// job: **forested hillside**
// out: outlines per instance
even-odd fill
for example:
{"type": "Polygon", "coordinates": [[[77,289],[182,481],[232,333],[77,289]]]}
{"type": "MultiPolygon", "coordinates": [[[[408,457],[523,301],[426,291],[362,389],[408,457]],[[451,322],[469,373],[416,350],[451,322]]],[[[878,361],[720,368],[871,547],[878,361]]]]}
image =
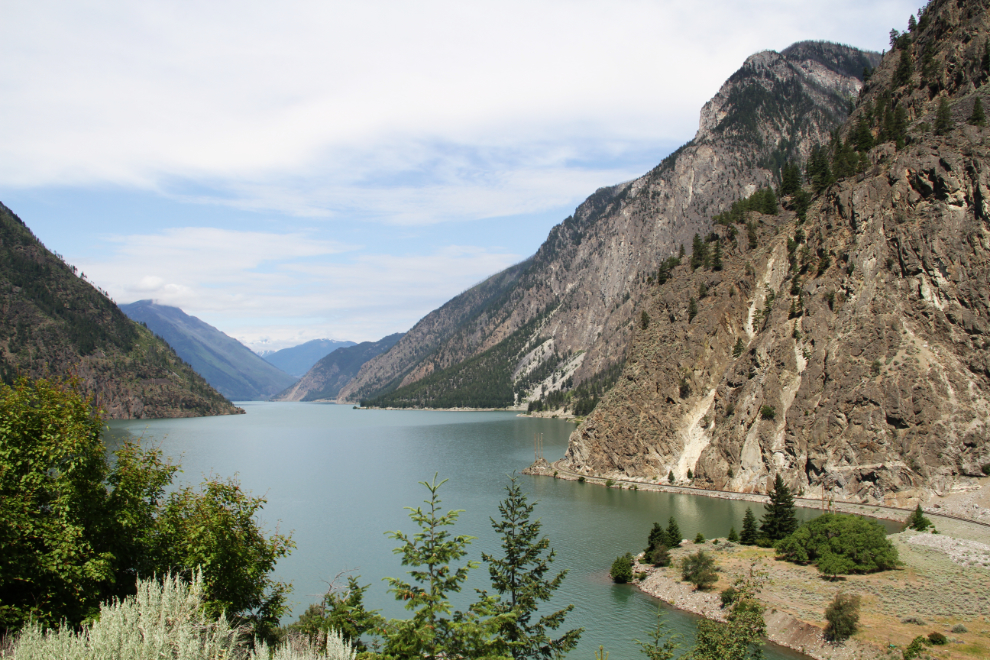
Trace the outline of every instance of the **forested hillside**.
{"type": "Polygon", "coordinates": [[[241,411],[220,395],[175,354],[170,347],[144,327],[127,318],[107,295],[85,279],[85,275],[45,248],[19,218],[0,203],[0,377],[9,384],[18,376],[78,376],[85,391],[97,397],[97,402],[110,418],[147,418],[231,414],[241,411]]]}

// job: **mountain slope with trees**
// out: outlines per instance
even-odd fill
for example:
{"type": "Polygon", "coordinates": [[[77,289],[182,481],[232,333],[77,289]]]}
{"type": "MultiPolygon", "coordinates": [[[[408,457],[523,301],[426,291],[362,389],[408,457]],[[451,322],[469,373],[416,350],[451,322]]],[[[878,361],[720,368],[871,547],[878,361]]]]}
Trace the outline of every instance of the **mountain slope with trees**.
{"type": "Polygon", "coordinates": [[[211,385],[231,400],[260,400],[267,399],[291,384],[295,378],[263,359],[238,341],[210,325],[176,307],[157,304],[150,300],[142,300],[119,307],[130,318],[145,325],[163,339],[211,385]]]}
{"type": "Polygon", "coordinates": [[[779,53],[768,51],[751,56],[703,109],[698,134],[650,172],[636,180],[598,190],[555,228],[533,258],[497,275],[426,316],[392,350],[368,363],[354,380],[342,389],[338,398],[349,401],[401,402],[427,407],[478,398],[469,393],[481,386],[457,366],[495,350],[505,362],[497,370],[509,373],[508,382],[500,385],[500,403],[520,406],[561,396],[583,385],[602,380],[625,359],[630,338],[640,319],[640,303],[659,264],[675,254],[697,234],[707,235],[714,215],[728,210],[732,202],[776,181],[787,160],[807,157],[848,115],[849,99],[858,93],[863,70],[877,64],[879,55],[825,42],[804,42],[779,53]],[[416,386],[431,377],[431,385],[416,386]],[[446,377],[440,373],[457,368],[446,377]]]}
{"type": "Polygon", "coordinates": [[[17,377],[76,376],[85,393],[95,395],[98,406],[112,419],[200,416],[242,412],[217,392],[166,344],[144,327],[127,318],[106,294],[88,282],[83,274],[44,247],[20,218],[0,203],[0,379],[9,384],[17,377]]]}
{"type": "Polygon", "coordinates": [[[990,22],[980,2],[931,2],[908,34],[892,33],[892,49],[870,75],[847,122],[807,158],[803,185],[800,170],[790,169],[781,212],[754,208],[723,216],[700,251],[721,253],[719,266],[702,259],[672,268],[662,285],[653,285],[643,307],[653,322],[637,331],[623,375],[605,400],[572,436],[564,463],[582,474],[662,479],[672,473],[678,483],[725,490],[765,492],[778,475],[796,495],[904,504],[949,490],[990,469],[990,280],[990,152],[978,108],[990,101],[990,22]]]}

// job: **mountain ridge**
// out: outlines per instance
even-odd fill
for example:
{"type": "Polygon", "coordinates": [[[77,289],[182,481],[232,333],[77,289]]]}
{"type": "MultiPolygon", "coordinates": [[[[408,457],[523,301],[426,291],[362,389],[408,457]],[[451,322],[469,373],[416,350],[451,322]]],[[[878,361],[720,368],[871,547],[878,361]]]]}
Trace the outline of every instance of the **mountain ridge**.
{"type": "MultiPolygon", "coordinates": [[[[847,115],[846,91],[860,88],[858,79],[835,70],[824,76],[821,61],[829,54],[847,70],[852,61],[868,64],[879,57],[843,45],[806,43],[793,45],[790,57],[769,51],[751,56],[700,113],[698,134],[643,177],[621,184],[600,188],[552,231],[534,256],[478,286],[499,289],[484,305],[460,315],[423,343],[414,328],[394,349],[369,362],[339,394],[341,400],[386,406],[432,406],[437,399],[456,400],[458,388],[476,386],[464,380],[463,366],[445,377],[444,372],[493,350],[501,351],[497,400],[502,406],[525,406],[529,401],[597,380],[623,360],[649,273],[695,234],[709,231],[712,217],[761,186],[771,185],[781,164],[810,153],[847,115]],[[511,355],[497,345],[508,340],[519,351],[511,355]],[[414,384],[427,378],[432,381],[414,388],[414,384]]],[[[462,303],[457,297],[419,322],[431,326],[446,308],[445,318],[462,303]]]]}

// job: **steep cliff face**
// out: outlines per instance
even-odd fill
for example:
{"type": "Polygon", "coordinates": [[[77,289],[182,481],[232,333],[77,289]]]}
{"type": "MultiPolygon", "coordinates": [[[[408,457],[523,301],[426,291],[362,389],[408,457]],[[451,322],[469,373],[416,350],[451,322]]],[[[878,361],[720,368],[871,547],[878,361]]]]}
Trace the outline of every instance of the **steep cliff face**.
{"type": "Polygon", "coordinates": [[[986,72],[980,64],[988,34],[986,11],[977,3],[935,2],[928,6],[925,26],[883,60],[842,132],[852,142],[856,126],[871,127],[870,140],[860,149],[858,171],[825,188],[814,201],[803,224],[789,211],[776,216],[753,215],[755,241],[732,242],[728,226],[717,229],[725,254],[722,271],[679,267],[668,282],[652,291],[644,306],[653,321],[636,335],[623,376],[607,398],[572,436],[564,464],[585,474],[624,475],[739,491],[763,491],[778,472],[797,492],[874,502],[944,491],[966,475],[978,475],[990,461],[990,215],[990,154],[987,128],[965,125],[977,98],[987,104],[986,72]],[[891,116],[900,107],[908,126],[898,151],[896,129],[884,129],[880,116],[891,116]],[[940,104],[948,110],[953,126],[934,134],[940,104]],[[914,75],[906,74],[901,51],[914,60],[914,75]],[[938,63],[924,81],[924,55],[938,63]]]}
{"type": "Polygon", "coordinates": [[[35,377],[77,377],[86,393],[95,396],[97,406],[111,419],[132,419],[197,416],[242,413],[183,362],[167,344],[144,327],[127,318],[107,296],[75,273],[74,269],[44,247],[17,216],[0,203],[0,377],[8,382],[20,375],[35,377]]]}
{"type": "Polygon", "coordinates": [[[459,388],[474,387],[476,376],[461,369],[447,378],[442,374],[469,359],[497,351],[500,405],[517,404],[557,389],[576,386],[624,359],[641,298],[648,289],[646,279],[660,261],[711,228],[711,218],[735,200],[773,182],[781,163],[806,155],[847,117],[849,97],[858,93],[863,67],[877,63],[878,56],[835,44],[803,42],[780,53],[766,52],[752,56],[703,109],[698,135],[642,178],[597,191],[555,228],[533,258],[482,285],[498,292],[466,310],[479,298],[470,291],[424,318],[394,349],[370,362],[340,393],[340,399],[357,400],[399,388],[388,397],[388,405],[436,405],[437,400],[457,401],[459,388]],[[425,378],[432,378],[428,387],[412,387],[425,378]]]}

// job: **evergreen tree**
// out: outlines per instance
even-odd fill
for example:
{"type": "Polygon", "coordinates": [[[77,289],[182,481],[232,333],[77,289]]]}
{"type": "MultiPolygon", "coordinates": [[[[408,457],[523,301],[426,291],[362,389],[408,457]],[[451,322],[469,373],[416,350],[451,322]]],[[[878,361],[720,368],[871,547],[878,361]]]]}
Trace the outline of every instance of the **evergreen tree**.
{"type": "Polygon", "coordinates": [[[511,617],[503,613],[492,616],[498,605],[496,600],[483,594],[481,602],[472,606],[469,612],[452,612],[449,595],[460,591],[471,569],[478,565],[471,560],[460,566],[453,566],[466,555],[471,538],[464,535],[454,536],[444,528],[455,525],[461,511],[454,509],[441,514],[438,490],[447,480],[438,483],[436,475],[432,482],[421,482],[431,493],[425,508],[410,509],[409,517],[421,530],[411,536],[399,531],[387,533],[402,544],[392,552],[402,555],[402,565],[410,567],[414,585],[397,578],[385,578],[397,600],[404,602],[405,608],[413,612],[413,619],[389,621],[386,639],[385,653],[392,656],[425,658],[429,660],[460,655],[471,657],[502,654],[505,644],[498,639],[498,633],[511,617]]]}
{"type": "Polygon", "coordinates": [[[650,660],[673,660],[676,650],[680,645],[678,641],[679,635],[670,633],[663,620],[663,607],[658,605],[657,616],[657,623],[655,629],[651,631],[651,641],[647,643],[637,640],[633,641],[641,647],[641,652],[650,660]]]}
{"type": "Polygon", "coordinates": [[[704,265],[705,261],[707,261],[707,246],[702,240],[700,236],[696,233],[693,238],[692,243],[692,253],[689,264],[692,270],[694,270],[704,265]]]}
{"type": "Polygon", "coordinates": [[[570,630],[554,640],[546,632],[560,627],[573,605],[533,620],[541,603],[547,602],[560,585],[567,573],[564,569],[552,577],[547,576],[555,556],[546,536],[540,536],[541,522],[531,518],[536,503],[530,504],[514,476],[506,487],[507,497],[499,504],[500,520],[490,519],[493,530],[500,536],[504,555],[498,558],[482,552],[482,558],[488,565],[492,586],[501,597],[496,612],[514,614],[516,619],[503,622],[500,632],[505,640],[513,645],[511,650],[513,658],[559,658],[576,646],[583,629],[570,630]]]}
{"type": "Polygon", "coordinates": [[[916,508],[908,518],[906,522],[907,527],[919,531],[923,531],[932,525],[932,521],[925,516],[919,503],[916,508]]]}
{"type": "Polygon", "coordinates": [[[781,196],[789,196],[799,191],[801,187],[801,174],[800,169],[796,164],[790,163],[783,167],[781,174],[781,181],[780,192],[781,196]]]}
{"type": "Polygon", "coordinates": [[[688,313],[689,323],[697,315],[698,311],[697,300],[692,296],[689,300],[688,313]]]}
{"type": "Polygon", "coordinates": [[[853,143],[857,151],[867,151],[874,146],[874,140],[866,114],[864,113],[858,120],[852,135],[853,143]]]}
{"type": "Polygon", "coordinates": [[[990,38],[985,41],[983,54],[981,62],[981,67],[984,75],[990,74],[990,38]]]}
{"type": "Polygon", "coordinates": [[[723,268],[721,242],[717,240],[714,245],[714,250],[711,259],[711,266],[713,271],[721,271],[723,268]]]}
{"type": "Polygon", "coordinates": [[[730,542],[739,542],[739,537],[733,525],[730,529],[727,539],[730,542]]]}
{"type": "Polygon", "coordinates": [[[906,85],[910,80],[914,72],[913,65],[913,60],[907,48],[900,50],[900,57],[897,69],[894,74],[893,81],[895,87],[900,87],[906,85]]]}
{"type": "Polygon", "coordinates": [[[673,548],[679,547],[683,538],[675,518],[671,516],[668,522],[668,526],[666,530],[666,534],[668,543],[668,547],[673,548]]]}
{"type": "Polygon", "coordinates": [[[758,536],[757,524],[755,516],[752,511],[748,506],[744,515],[742,527],[742,531],[739,538],[739,542],[744,545],[756,545],[758,536]]]}
{"type": "Polygon", "coordinates": [[[909,32],[914,32],[917,27],[917,23],[914,15],[913,14],[909,16],[908,24],[908,28],[909,32]]]}
{"type": "Polygon", "coordinates": [[[978,96],[974,103],[973,109],[968,121],[969,124],[982,127],[986,126],[986,117],[981,100],[978,96]]]}
{"type": "Polygon", "coordinates": [[[646,550],[647,556],[654,549],[662,545],[670,547],[667,539],[666,532],[659,522],[654,522],[653,526],[648,537],[648,544],[646,550]]]}
{"type": "Polygon", "coordinates": [[[778,473],[775,479],[773,490],[769,494],[770,500],[765,506],[766,512],[763,517],[760,530],[762,536],[771,541],[776,541],[785,538],[794,532],[798,528],[793,497],[789,489],[784,483],[782,476],[778,473]]]}
{"type": "Polygon", "coordinates": [[[940,100],[936,114],[935,125],[934,129],[937,135],[944,135],[953,129],[953,122],[951,114],[951,110],[947,97],[943,96],[940,100]]]}

